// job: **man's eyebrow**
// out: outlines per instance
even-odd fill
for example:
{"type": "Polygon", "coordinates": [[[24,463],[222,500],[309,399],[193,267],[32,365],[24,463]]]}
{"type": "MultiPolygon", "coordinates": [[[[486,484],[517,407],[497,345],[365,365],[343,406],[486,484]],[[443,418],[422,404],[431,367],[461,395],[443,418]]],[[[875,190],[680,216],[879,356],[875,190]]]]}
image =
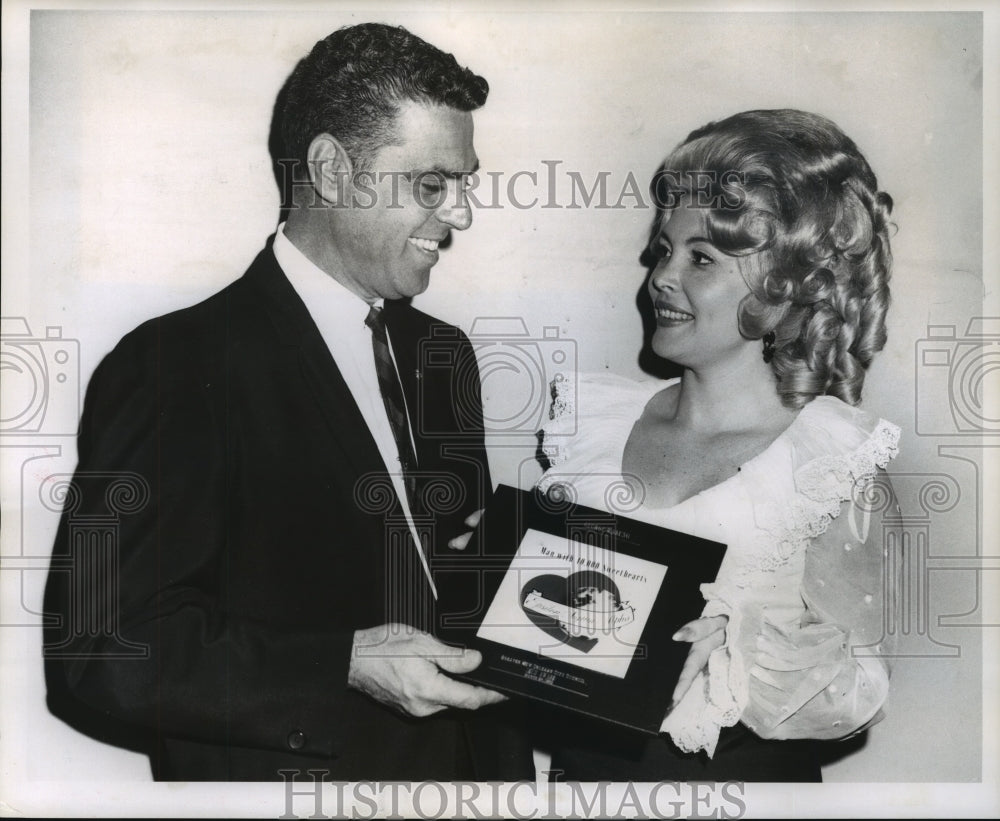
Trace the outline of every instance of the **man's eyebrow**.
{"type": "Polygon", "coordinates": [[[418,177],[424,174],[435,174],[458,179],[475,173],[480,169],[480,164],[478,158],[470,170],[462,170],[458,171],[435,164],[428,169],[410,171],[409,175],[413,177],[418,177]]]}

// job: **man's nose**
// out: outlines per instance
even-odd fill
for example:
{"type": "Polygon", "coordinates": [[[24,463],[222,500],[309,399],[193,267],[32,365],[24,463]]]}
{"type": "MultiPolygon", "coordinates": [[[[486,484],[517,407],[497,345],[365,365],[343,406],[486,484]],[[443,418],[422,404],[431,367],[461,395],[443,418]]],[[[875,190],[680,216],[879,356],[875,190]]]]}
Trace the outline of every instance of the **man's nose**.
{"type": "Polygon", "coordinates": [[[445,203],[443,203],[436,213],[437,220],[457,230],[464,230],[471,226],[472,220],[471,208],[464,190],[460,190],[449,195],[445,203]]]}

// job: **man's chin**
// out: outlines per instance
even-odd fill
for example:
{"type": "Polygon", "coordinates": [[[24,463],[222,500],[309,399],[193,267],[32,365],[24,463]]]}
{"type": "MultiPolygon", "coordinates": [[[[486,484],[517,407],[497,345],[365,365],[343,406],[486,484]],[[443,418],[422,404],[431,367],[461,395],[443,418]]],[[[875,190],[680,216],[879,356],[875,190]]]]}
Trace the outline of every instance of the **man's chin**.
{"type": "Polygon", "coordinates": [[[430,283],[430,267],[425,273],[416,275],[408,278],[406,282],[400,283],[398,290],[400,299],[413,298],[426,291],[430,283]]]}

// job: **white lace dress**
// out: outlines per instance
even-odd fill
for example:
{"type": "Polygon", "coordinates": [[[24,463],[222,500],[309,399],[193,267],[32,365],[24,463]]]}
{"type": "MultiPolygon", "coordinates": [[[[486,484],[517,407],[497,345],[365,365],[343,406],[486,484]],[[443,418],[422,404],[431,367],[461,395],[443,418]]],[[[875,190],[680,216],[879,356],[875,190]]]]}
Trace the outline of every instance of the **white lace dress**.
{"type": "Polygon", "coordinates": [[[646,507],[638,479],[622,475],[622,456],[631,431],[651,396],[673,383],[660,380],[635,381],[605,373],[554,383],[551,421],[545,425],[542,447],[551,465],[538,482],[541,490],[569,493],[577,502],[727,544],[728,550],[715,583],[702,586],[706,615],[728,615],[727,643],[712,654],[708,666],[661,727],[681,750],[714,752],[721,728],[742,722],[764,739],[831,739],[847,737],[879,719],[888,691],[888,668],[879,654],[887,650],[883,633],[884,616],[893,599],[893,587],[884,577],[884,551],[879,517],[868,512],[879,506],[863,502],[883,492],[870,482],[897,452],[899,428],[831,397],[818,397],[806,406],[783,434],[730,478],[674,506],[658,509],[646,507]]]}

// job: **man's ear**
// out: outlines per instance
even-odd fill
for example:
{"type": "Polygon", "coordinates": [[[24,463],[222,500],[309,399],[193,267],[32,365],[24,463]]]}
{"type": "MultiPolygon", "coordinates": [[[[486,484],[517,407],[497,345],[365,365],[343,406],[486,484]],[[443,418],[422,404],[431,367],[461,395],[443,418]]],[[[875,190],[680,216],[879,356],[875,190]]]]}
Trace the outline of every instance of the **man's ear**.
{"type": "Polygon", "coordinates": [[[307,165],[312,186],[322,200],[329,205],[339,205],[345,202],[348,184],[352,177],[353,169],[351,161],[343,147],[336,138],[327,133],[322,133],[314,138],[310,144],[307,154],[307,165]]]}

